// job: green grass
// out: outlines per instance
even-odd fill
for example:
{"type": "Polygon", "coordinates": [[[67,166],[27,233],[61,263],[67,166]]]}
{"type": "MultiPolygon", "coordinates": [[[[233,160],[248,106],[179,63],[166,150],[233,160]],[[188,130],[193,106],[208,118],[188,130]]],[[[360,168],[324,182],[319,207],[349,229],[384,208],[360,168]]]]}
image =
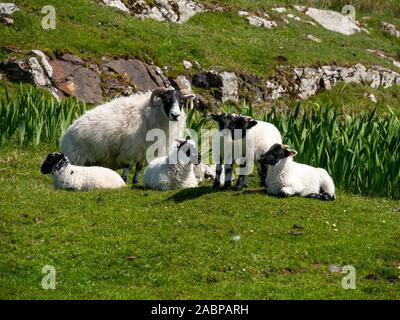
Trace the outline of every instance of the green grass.
{"type": "MultiPolygon", "coordinates": [[[[42,0],[34,1],[21,0],[18,4],[22,10],[15,14],[15,25],[11,27],[0,26],[0,46],[15,46],[25,50],[40,48],[52,56],[60,52],[70,51],[83,57],[99,60],[103,56],[124,56],[137,57],[147,60],[153,60],[158,65],[171,67],[170,74],[177,74],[183,72],[182,59],[198,60],[206,68],[212,66],[266,76],[272,74],[281,61],[277,56],[285,56],[289,65],[306,65],[323,63],[354,64],[359,62],[369,65],[378,63],[394,68],[390,63],[365,51],[378,48],[395,56],[399,54],[399,40],[384,34],[379,30],[378,25],[381,20],[385,19],[398,25],[398,21],[389,15],[383,17],[381,13],[369,12],[372,17],[367,24],[373,28],[370,34],[362,33],[348,37],[300,22],[294,22],[271,30],[267,30],[250,26],[245,19],[234,13],[209,13],[199,14],[183,25],[146,20],[142,21],[117,10],[104,7],[86,0],[42,0]],[[41,7],[49,4],[54,5],[57,11],[57,30],[42,30],[41,25],[41,7]],[[304,34],[312,34],[324,40],[321,44],[306,40],[304,34]]],[[[279,22],[280,18],[278,14],[272,14],[279,22]]],[[[265,2],[271,6],[273,2],[265,2]]]]}
{"type": "MultiPolygon", "coordinates": [[[[63,127],[53,123],[51,138],[33,133],[40,127],[41,117],[20,119],[32,133],[20,150],[21,133],[0,138],[8,141],[0,149],[0,299],[139,299],[383,299],[400,299],[400,202],[386,198],[357,196],[343,191],[345,178],[339,177],[338,201],[328,203],[302,198],[281,199],[265,195],[252,176],[249,189],[239,192],[215,192],[207,182],[197,189],[162,192],[126,188],[118,191],[68,192],[52,190],[50,177],[40,175],[40,166],[47,154],[57,149],[57,137],[70,120],[57,113],[54,119],[65,119],[63,127]],[[341,285],[342,274],[328,272],[330,264],[355,266],[357,274],[357,290],[343,290],[341,285]],[[57,289],[48,291],[41,289],[42,269],[44,265],[53,265],[57,272],[57,289]],[[292,229],[298,223],[305,229],[292,229]],[[301,231],[300,235],[290,235],[292,231],[301,231]],[[239,234],[240,241],[231,240],[239,234]]],[[[182,25],[139,20],[120,12],[86,0],[22,0],[17,3],[21,10],[14,15],[16,25],[9,27],[0,24],[0,46],[15,46],[23,50],[41,49],[51,56],[67,51],[88,59],[100,60],[101,56],[136,57],[171,67],[168,74],[172,76],[183,72],[182,59],[197,60],[205,67],[216,67],[265,76],[272,75],[285,56],[289,65],[334,63],[347,65],[361,62],[367,65],[379,64],[394,68],[388,61],[365,52],[369,48],[382,50],[400,58],[399,40],[379,31],[379,21],[388,21],[400,28],[398,1],[348,1],[356,5],[358,18],[373,28],[370,34],[363,33],[348,37],[298,22],[272,30],[264,30],[249,26],[245,20],[234,13],[201,13],[182,25]],[[40,26],[42,5],[55,5],[57,12],[57,29],[45,31],[40,26]],[[324,40],[320,45],[302,38],[310,33],[324,40]]],[[[301,105],[311,114],[326,104],[338,112],[355,113],[351,120],[370,132],[352,140],[354,147],[374,145],[374,154],[388,159],[399,154],[382,139],[394,128],[386,123],[389,105],[398,116],[400,103],[398,87],[377,90],[358,85],[340,84],[332,90],[320,93],[301,105]],[[378,98],[377,111],[376,130],[360,120],[365,111],[376,108],[363,96],[365,92],[373,92],[378,98]]],[[[332,113],[319,122],[306,122],[307,126],[298,125],[301,117],[290,123],[290,113],[284,107],[278,122],[289,142],[299,148],[307,139],[307,150],[301,150],[307,162],[320,161],[332,171],[332,163],[318,152],[318,159],[312,158],[313,144],[325,144],[332,137],[327,133],[332,113]],[[308,127],[304,140],[296,140],[296,131],[308,127]],[[286,130],[288,123],[297,130],[286,130]]],[[[340,10],[343,0],[306,1],[208,0],[227,5],[233,9],[266,10],[279,3],[303,3],[340,10]]],[[[32,97],[40,97],[27,103],[18,85],[0,84],[0,100],[5,99],[6,87],[12,98],[19,100],[19,111],[48,104],[48,94],[35,92],[32,97]]],[[[370,168],[364,175],[380,178],[375,156],[363,159],[370,168]]],[[[191,126],[198,129],[205,125],[202,115],[194,112],[190,116],[191,126]]],[[[277,110],[286,103],[293,107],[292,102],[282,99],[271,106],[277,110]]],[[[341,124],[336,139],[346,138],[346,128],[341,124]]],[[[342,143],[332,148],[350,156],[342,143]]],[[[1,128],[8,130],[13,122],[2,119],[1,128]]],[[[396,133],[388,135],[397,147],[396,133]]],[[[381,181],[381,193],[390,188],[381,181]]],[[[1,60],[10,54],[0,49],[1,60]]],[[[389,182],[395,183],[398,169],[389,182]]],[[[353,167],[362,172],[359,165],[353,167]]]]}
{"type": "Polygon", "coordinates": [[[281,199],[267,196],[258,189],[248,189],[241,192],[213,192],[208,184],[193,190],[162,192],[138,190],[79,192],[52,191],[50,177],[41,175],[39,167],[47,153],[54,149],[44,146],[35,151],[10,148],[0,148],[0,239],[2,246],[0,253],[0,299],[117,299],[157,299],[230,299],[400,299],[399,288],[400,214],[393,210],[400,207],[400,203],[383,199],[364,198],[339,192],[337,201],[328,203],[299,198],[281,199]],[[354,265],[357,273],[357,289],[344,291],[341,286],[342,274],[329,273],[329,264],[354,265]],[[41,289],[42,269],[43,265],[53,265],[57,272],[57,289],[48,291],[41,289]],[[295,224],[303,225],[303,235],[294,236],[289,234],[295,224]],[[231,239],[236,235],[242,236],[238,242],[231,239]]]}

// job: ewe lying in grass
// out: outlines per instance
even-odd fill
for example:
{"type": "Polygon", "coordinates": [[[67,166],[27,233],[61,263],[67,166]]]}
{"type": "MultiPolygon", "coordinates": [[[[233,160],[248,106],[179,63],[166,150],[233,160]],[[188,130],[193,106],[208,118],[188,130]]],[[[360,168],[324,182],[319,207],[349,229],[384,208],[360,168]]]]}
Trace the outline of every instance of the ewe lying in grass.
{"type": "Polygon", "coordinates": [[[86,191],[96,189],[115,189],[124,187],[125,183],[118,173],[110,169],[102,167],[87,167],[71,165],[67,157],[60,153],[53,153],[48,155],[41,167],[41,172],[44,174],[52,173],[53,184],[55,189],[60,189],[82,191],[86,191]]]}
{"type": "Polygon", "coordinates": [[[328,201],[336,199],[334,182],[325,169],[315,168],[307,165],[294,162],[293,157],[298,153],[294,150],[290,150],[288,146],[280,144],[274,144],[269,151],[264,154],[261,161],[268,165],[268,175],[266,179],[267,192],[272,195],[289,196],[299,195],[303,197],[313,198],[328,201]]]}
{"type": "Polygon", "coordinates": [[[194,170],[194,165],[199,163],[201,161],[201,157],[194,142],[189,140],[179,140],[173,144],[171,153],[167,156],[158,158],[150,162],[143,175],[143,186],[146,188],[161,190],[168,190],[182,188],[191,188],[199,186],[194,170]]]}

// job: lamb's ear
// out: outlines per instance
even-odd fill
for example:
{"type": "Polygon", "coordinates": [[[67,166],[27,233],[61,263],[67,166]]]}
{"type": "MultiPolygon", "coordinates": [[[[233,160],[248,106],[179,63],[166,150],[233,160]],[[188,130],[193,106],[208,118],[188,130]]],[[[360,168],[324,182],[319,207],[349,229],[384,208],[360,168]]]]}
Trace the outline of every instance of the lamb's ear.
{"type": "Polygon", "coordinates": [[[219,120],[220,116],[219,114],[215,114],[209,113],[208,116],[208,118],[212,120],[217,121],[219,120]]]}
{"type": "Polygon", "coordinates": [[[186,144],[188,140],[186,139],[187,140],[180,139],[178,139],[176,140],[177,144],[177,148],[179,149],[184,145],[186,144]]]}
{"type": "Polygon", "coordinates": [[[295,150],[288,149],[288,157],[295,157],[297,155],[297,151],[295,150]]]}
{"type": "Polygon", "coordinates": [[[250,120],[248,123],[247,129],[249,129],[257,125],[258,123],[258,122],[254,120],[250,120]]]}
{"type": "Polygon", "coordinates": [[[185,94],[184,97],[186,99],[192,101],[196,98],[196,94],[192,93],[188,93],[190,94],[185,94]]]}

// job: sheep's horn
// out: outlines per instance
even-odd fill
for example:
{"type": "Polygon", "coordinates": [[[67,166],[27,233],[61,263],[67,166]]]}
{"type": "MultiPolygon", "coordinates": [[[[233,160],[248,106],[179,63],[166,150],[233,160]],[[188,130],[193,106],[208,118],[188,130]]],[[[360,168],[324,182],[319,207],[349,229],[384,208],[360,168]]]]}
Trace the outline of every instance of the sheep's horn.
{"type": "Polygon", "coordinates": [[[282,145],[282,148],[286,150],[290,148],[288,145],[282,145]]]}
{"type": "Polygon", "coordinates": [[[154,99],[167,91],[172,90],[168,88],[158,88],[154,90],[153,91],[150,98],[150,106],[153,106],[154,104],[154,99]]]}

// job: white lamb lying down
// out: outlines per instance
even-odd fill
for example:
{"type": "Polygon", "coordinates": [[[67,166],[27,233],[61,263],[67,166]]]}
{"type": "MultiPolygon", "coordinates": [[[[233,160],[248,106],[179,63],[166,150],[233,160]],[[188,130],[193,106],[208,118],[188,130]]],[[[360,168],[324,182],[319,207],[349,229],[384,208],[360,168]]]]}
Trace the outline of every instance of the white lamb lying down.
{"type": "Polygon", "coordinates": [[[53,184],[55,189],[60,189],[82,191],[86,191],[96,189],[114,189],[123,187],[126,185],[124,181],[118,173],[110,169],[102,167],[88,167],[71,165],[67,157],[60,153],[53,153],[48,155],[41,167],[41,172],[44,174],[52,173],[53,184]]]}
{"type": "Polygon", "coordinates": [[[143,186],[146,188],[161,190],[168,190],[182,188],[191,188],[199,186],[194,170],[194,165],[199,163],[201,159],[200,155],[194,142],[189,140],[181,140],[173,143],[171,153],[167,156],[158,158],[150,162],[143,175],[143,186]]]}
{"type": "Polygon", "coordinates": [[[286,196],[292,196],[296,195],[328,201],[336,200],[334,183],[326,170],[294,162],[293,157],[298,153],[294,150],[290,150],[288,146],[280,144],[275,144],[262,156],[262,161],[269,166],[266,180],[267,192],[272,195],[286,196]]]}

